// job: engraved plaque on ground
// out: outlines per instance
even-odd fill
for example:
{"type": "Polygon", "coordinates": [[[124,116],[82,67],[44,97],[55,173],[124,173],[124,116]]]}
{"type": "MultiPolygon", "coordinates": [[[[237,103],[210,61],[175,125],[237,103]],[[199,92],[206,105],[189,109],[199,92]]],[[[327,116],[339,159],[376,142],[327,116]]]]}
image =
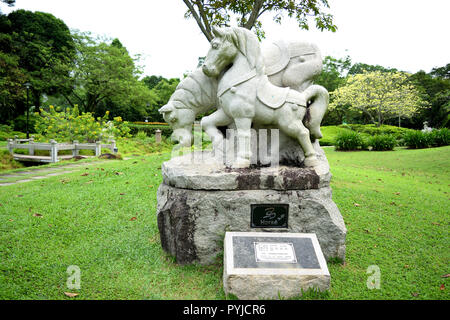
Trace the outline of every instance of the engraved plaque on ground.
{"type": "Polygon", "coordinates": [[[224,247],[224,289],[226,294],[232,293],[241,299],[273,299],[279,297],[291,297],[300,295],[302,290],[306,290],[310,288],[316,288],[321,291],[329,289],[330,275],[322,252],[316,234],[305,233],[269,232],[226,232],[224,247]]]}
{"type": "Polygon", "coordinates": [[[277,268],[300,269],[321,269],[313,241],[310,237],[303,237],[293,236],[288,233],[283,233],[282,236],[274,237],[275,233],[253,233],[253,235],[237,236],[232,237],[233,257],[233,268],[277,268]]]}
{"type": "Polygon", "coordinates": [[[275,263],[279,262],[296,263],[297,261],[294,249],[293,243],[288,243],[266,242],[254,242],[256,262],[271,262],[275,263]]]}

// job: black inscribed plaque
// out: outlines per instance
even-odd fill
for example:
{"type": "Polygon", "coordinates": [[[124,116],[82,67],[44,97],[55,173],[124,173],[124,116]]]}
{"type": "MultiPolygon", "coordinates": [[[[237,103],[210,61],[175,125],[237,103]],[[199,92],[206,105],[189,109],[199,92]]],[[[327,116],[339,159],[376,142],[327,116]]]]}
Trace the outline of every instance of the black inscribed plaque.
{"type": "Polygon", "coordinates": [[[317,269],[321,269],[314,248],[311,238],[284,237],[280,238],[274,237],[256,237],[234,236],[232,238],[233,246],[234,268],[272,268],[317,269]],[[266,242],[289,243],[293,243],[295,254],[297,259],[296,263],[261,262],[256,262],[254,242],[266,242]]]}
{"type": "Polygon", "coordinates": [[[251,228],[287,228],[288,226],[289,204],[251,204],[251,228]]]}

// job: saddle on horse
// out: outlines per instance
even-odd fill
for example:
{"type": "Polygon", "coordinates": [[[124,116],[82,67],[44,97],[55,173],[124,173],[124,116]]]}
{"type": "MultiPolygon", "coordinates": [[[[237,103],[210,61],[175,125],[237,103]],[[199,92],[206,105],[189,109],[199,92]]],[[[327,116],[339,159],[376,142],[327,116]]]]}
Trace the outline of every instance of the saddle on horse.
{"type": "Polygon", "coordinates": [[[292,103],[299,106],[306,107],[307,102],[303,94],[286,87],[280,87],[273,85],[268,79],[265,75],[260,81],[257,87],[257,98],[265,105],[273,109],[277,109],[284,105],[287,102],[292,103]]]}

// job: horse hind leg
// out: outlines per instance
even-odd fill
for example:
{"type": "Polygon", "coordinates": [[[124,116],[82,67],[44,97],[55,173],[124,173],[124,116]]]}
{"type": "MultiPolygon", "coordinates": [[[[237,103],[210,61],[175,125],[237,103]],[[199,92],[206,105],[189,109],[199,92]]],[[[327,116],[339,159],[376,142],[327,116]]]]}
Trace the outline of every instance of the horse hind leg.
{"type": "Polygon", "coordinates": [[[307,113],[303,121],[305,126],[310,130],[310,134],[314,139],[318,139],[322,138],[322,134],[320,130],[320,125],[328,107],[329,99],[329,94],[327,90],[323,87],[318,85],[312,85],[306,89],[303,93],[307,100],[312,100],[312,102],[308,109],[307,113]]]}
{"type": "MultiPolygon", "coordinates": [[[[303,124],[301,120],[306,112],[306,110],[304,110],[299,118],[298,115],[290,114],[294,112],[290,112],[280,115],[279,120],[279,126],[282,131],[289,136],[297,139],[301,146],[304,152],[305,157],[304,164],[305,166],[309,167],[317,165],[318,161],[316,155],[316,153],[310,139],[310,132],[303,124]]],[[[288,104],[283,108],[291,109],[292,105],[288,104]]]]}

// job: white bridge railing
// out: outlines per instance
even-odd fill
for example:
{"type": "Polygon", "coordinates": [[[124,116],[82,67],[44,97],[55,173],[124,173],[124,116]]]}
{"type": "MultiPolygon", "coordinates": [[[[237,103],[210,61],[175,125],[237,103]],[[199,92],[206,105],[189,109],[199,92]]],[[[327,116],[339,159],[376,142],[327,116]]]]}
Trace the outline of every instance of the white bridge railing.
{"type": "Polygon", "coordinates": [[[117,150],[115,140],[110,140],[108,144],[103,144],[99,141],[92,143],[80,143],[76,140],[71,143],[58,143],[54,140],[52,140],[48,143],[35,143],[33,137],[29,139],[18,139],[17,136],[13,139],[8,140],[7,148],[15,160],[24,161],[51,162],[50,163],[57,162],[61,160],[70,159],[79,155],[79,150],[94,150],[97,157],[101,155],[102,148],[109,149],[113,153],[117,153],[117,150]],[[35,155],[35,150],[44,150],[49,151],[50,156],[35,155]],[[71,150],[73,154],[69,155],[58,155],[58,151],[71,150]],[[22,154],[14,153],[15,148],[16,149],[28,150],[28,154],[22,154]]]}

